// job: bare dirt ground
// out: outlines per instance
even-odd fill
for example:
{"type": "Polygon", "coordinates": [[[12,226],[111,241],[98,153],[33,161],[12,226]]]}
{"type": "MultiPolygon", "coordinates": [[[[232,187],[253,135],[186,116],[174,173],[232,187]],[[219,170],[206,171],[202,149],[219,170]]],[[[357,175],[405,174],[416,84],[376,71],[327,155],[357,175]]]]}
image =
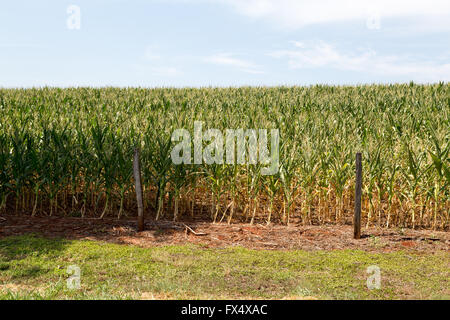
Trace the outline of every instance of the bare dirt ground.
{"type": "Polygon", "coordinates": [[[353,228],[349,225],[335,225],[313,226],[294,225],[286,226],[281,225],[245,224],[213,224],[209,222],[178,222],[146,220],[144,232],[136,232],[136,220],[129,220],[58,217],[39,217],[4,215],[0,218],[0,237],[3,237],[33,233],[54,238],[100,240],[115,243],[134,245],[142,247],[183,244],[192,244],[218,248],[238,246],[254,249],[272,249],[283,250],[292,249],[315,250],[354,249],[384,252],[398,250],[430,251],[445,250],[450,250],[450,232],[425,230],[399,229],[363,228],[363,238],[359,240],[353,240],[353,228]]]}

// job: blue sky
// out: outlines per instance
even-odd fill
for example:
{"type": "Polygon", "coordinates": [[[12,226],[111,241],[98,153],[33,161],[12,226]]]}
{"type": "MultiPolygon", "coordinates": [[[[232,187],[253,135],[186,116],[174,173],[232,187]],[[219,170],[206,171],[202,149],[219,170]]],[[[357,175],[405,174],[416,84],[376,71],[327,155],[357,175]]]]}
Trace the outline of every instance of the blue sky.
{"type": "Polygon", "coordinates": [[[450,0],[409,1],[403,0],[345,0],[341,1],[265,0],[49,0],[34,1],[3,1],[0,11],[0,87],[58,86],[104,86],[185,87],[211,86],[343,84],[450,81],[450,0]]]}

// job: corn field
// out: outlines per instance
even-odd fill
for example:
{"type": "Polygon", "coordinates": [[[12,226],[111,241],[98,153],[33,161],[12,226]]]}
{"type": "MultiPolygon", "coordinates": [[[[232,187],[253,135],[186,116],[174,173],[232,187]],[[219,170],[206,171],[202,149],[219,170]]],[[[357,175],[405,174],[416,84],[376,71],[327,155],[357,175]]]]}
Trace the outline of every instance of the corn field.
{"type": "Polygon", "coordinates": [[[140,147],[145,213],[157,219],[207,218],[215,222],[286,223],[295,222],[306,224],[351,223],[353,213],[355,153],[361,151],[363,156],[363,223],[367,226],[428,228],[448,230],[450,205],[450,87],[448,83],[422,85],[412,84],[398,85],[375,85],[340,87],[326,86],[259,88],[203,88],[199,89],[81,88],[0,89],[0,214],[57,215],[84,217],[122,217],[136,215],[136,203],[133,182],[132,163],[134,147],[140,147]],[[262,176],[258,165],[201,164],[174,165],[170,157],[172,146],[171,136],[174,129],[185,128],[191,131],[195,120],[203,121],[204,129],[213,128],[277,128],[280,133],[280,170],[276,175],[262,176]]]}

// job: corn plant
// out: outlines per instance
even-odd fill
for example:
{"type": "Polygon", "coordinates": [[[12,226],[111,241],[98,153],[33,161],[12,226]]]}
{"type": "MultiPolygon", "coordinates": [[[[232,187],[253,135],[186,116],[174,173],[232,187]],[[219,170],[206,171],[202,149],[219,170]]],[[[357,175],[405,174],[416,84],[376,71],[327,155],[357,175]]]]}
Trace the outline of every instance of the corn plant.
{"type": "Polygon", "coordinates": [[[388,85],[286,87],[194,88],[66,88],[0,89],[0,211],[5,212],[28,213],[32,215],[52,215],[71,214],[100,217],[112,214],[117,217],[134,214],[136,204],[132,186],[132,149],[140,146],[145,209],[159,218],[180,219],[187,207],[182,201],[189,199],[190,216],[198,215],[213,221],[246,221],[252,223],[259,221],[288,223],[294,218],[304,223],[343,223],[349,221],[353,212],[354,158],[356,152],[363,152],[363,220],[367,227],[377,224],[388,227],[403,226],[448,230],[450,206],[450,135],[449,83],[422,85],[411,84],[388,85]],[[203,121],[204,129],[215,128],[224,133],[226,129],[280,129],[280,170],[274,176],[261,176],[261,164],[194,164],[177,167],[170,158],[172,131],[181,128],[191,131],[195,120],[203,121]],[[209,217],[205,217],[204,206],[211,206],[209,217]],[[165,204],[174,209],[165,211],[165,204]]]}

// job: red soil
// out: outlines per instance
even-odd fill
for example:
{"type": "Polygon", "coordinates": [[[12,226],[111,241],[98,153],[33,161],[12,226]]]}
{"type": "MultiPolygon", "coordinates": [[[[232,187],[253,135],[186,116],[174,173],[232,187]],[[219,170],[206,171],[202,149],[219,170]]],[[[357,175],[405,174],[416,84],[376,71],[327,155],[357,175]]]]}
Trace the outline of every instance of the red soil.
{"type": "Polygon", "coordinates": [[[9,236],[33,233],[49,237],[59,237],[69,239],[84,239],[99,240],[123,244],[131,244],[143,247],[189,243],[209,247],[227,247],[240,246],[255,249],[293,249],[314,250],[357,249],[371,251],[390,251],[402,249],[420,251],[450,250],[450,232],[425,230],[368,228],[363,230],[363,238],[357,241],[352,238],[353,232],[352,225],[334,225],[312,226],[294,225],[286,226],[278,225],[220,224],[213,224],[209,222],[176,222],[147,220],[145,225],[146,230],[142,232],[136,232],[136,220],[98,219],[87,219],[64,217],[39,217],[4,215],[0,219],[0,238],[9,236]]]}

